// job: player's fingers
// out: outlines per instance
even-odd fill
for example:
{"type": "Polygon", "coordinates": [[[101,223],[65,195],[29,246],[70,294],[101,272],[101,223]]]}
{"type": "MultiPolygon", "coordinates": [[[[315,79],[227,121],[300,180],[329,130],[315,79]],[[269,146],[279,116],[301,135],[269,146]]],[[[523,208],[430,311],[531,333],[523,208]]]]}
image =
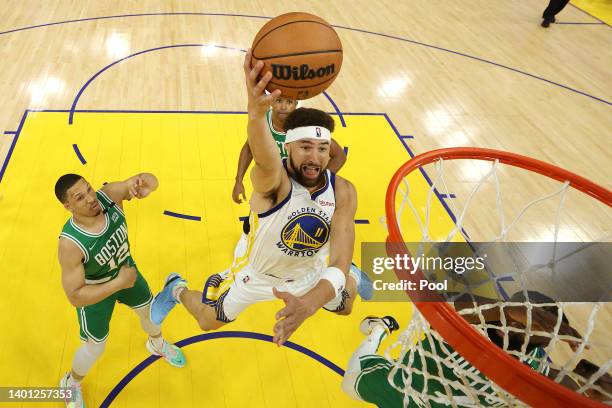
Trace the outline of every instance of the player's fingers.
{"type": "Polygon", "coordinates": [[[261,70],[263,69],[264,63],[261,61],[257,61],[250,71],[249,70],[248,79],[249,83],[253,86],[255,86],[261,70]]]}
{"type": "Polygon", "coordinates": [[[271,93],[267,95],[264,96],[265,102],[269,104],[272,104],[274,101],[275,100],[281,96],[281,90],[277,90],[279,89],[275,90],[271,93]]]}
{"type": "Polygon", "coordinates": [[[242,194],[242,197],[245,202],[247,201],[247,198],[245,193],[244,191],[240,194],[242,194]]]}
{"type": "MultiPolygon", "coordinates": [[[[273,74],[269,71],[265,73],[257,83],[253,89],[253,92],[254,96],[259,96],[263,94],[264,90],[271,79],[273,74]]],[[[258,65],[259,63],[264,64],[258,61],[258,65]]]]}
{"type": "Polygon", "coordinates": [[[243,64],[244,71],[247,77],[251,69],[250,64],[251,57],[252,53],[252,50],[249,48],[246,53],[245,56],[243,64]]]}
{"type": "Polygon", "coordinates": [[[284,317],[291,315],[294,309],[288,306],[284,308],[277,312],[275,316],[276,320],[278,320],[284,317]]]}
{"type": "Polygon", "coordinates": [[[287,302],[292,296],[290,293],[286,292],[282,292],[276,289],[276,287],[273,287],[273,292],[274,296],[287,302]]]}

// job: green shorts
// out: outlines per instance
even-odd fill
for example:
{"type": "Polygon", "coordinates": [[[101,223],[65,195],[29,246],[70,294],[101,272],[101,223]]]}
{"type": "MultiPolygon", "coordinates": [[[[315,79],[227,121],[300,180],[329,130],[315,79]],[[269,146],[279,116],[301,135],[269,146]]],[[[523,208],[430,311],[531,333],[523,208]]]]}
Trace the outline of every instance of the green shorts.
{"type": "Polygon", "coordinates": [[[97,343],[103,342],[108,337],[109,331],[109,325],[113,312],[116,301],[125,304],[133,309],[145,307],[151,303],[153,296],[146,281],[137,269],[137,278],[133,287],[121,290],[114,293],[100,302],[77,309],[77,315],[80,328],[80,338],[84,341],[92,340],[97,343]]]}

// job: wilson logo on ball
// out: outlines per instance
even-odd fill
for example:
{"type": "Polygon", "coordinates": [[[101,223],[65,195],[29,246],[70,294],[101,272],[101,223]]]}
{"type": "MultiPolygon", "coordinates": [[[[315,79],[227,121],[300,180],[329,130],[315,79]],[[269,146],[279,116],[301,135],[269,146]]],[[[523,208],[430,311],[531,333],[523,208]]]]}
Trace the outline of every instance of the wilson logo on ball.
{"type": "Polygon", "coordinates": [[[335,73],[335,64],[331,64],[317,69],[313,69],[307,64],[302,64],[298,66],[275,64],[271,64],[272,68],[273,77],[282,80],[300,80],[313,79],[319,77],[323,77],[331,75],[335,73]]]}

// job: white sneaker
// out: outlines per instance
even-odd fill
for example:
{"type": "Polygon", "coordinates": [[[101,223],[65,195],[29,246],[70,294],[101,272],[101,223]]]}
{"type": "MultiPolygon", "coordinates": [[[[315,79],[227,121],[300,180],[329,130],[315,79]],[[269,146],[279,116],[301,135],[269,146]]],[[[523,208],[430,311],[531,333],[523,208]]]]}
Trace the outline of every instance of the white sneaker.
{"type": "Polygon", "coordinates": [[[70,382],[70,371],[61,378],[59,386],[62,388],[66,389],[66,391],[71,391],[71,393],[67,393],[65,397],[72,397],[70,398],[65,398],[66,408],[85,408],[85,405],[81,388],[80,383],[70,382]]]}
{"type": "Polygon", "coordinates": [[[151,339],[148,339],[146,343],[146,347],[149,352],[153,355],[161,356],[163,358],[172,366],[181,368],[185,365],[186,361],[184,354],[180,348],[172,344],[167,343],[164,338],[162,346],[160,349],[156,348],[151,339]]]}

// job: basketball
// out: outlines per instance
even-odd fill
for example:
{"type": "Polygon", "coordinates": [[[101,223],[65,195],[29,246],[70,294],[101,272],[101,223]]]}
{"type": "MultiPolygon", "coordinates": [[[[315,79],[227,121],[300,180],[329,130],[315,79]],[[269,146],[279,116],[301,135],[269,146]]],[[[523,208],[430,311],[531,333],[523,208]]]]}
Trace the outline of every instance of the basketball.
{"type": "Polygon", "coordinates": [[[252,45],[252,53],[251,66],[261,59],[265,64],[261,74],[271,71],[273,76],[267,87],[270,92],[279,89],[284,97],[301,100],[313,97],[322,92],[330,86],[339,73],[342,64],[343,54],[342,45],[336,32],[326,21],[314,15],[300,12],[293,12],[278,16],[264,25],[257,34],[252,45]]]}

